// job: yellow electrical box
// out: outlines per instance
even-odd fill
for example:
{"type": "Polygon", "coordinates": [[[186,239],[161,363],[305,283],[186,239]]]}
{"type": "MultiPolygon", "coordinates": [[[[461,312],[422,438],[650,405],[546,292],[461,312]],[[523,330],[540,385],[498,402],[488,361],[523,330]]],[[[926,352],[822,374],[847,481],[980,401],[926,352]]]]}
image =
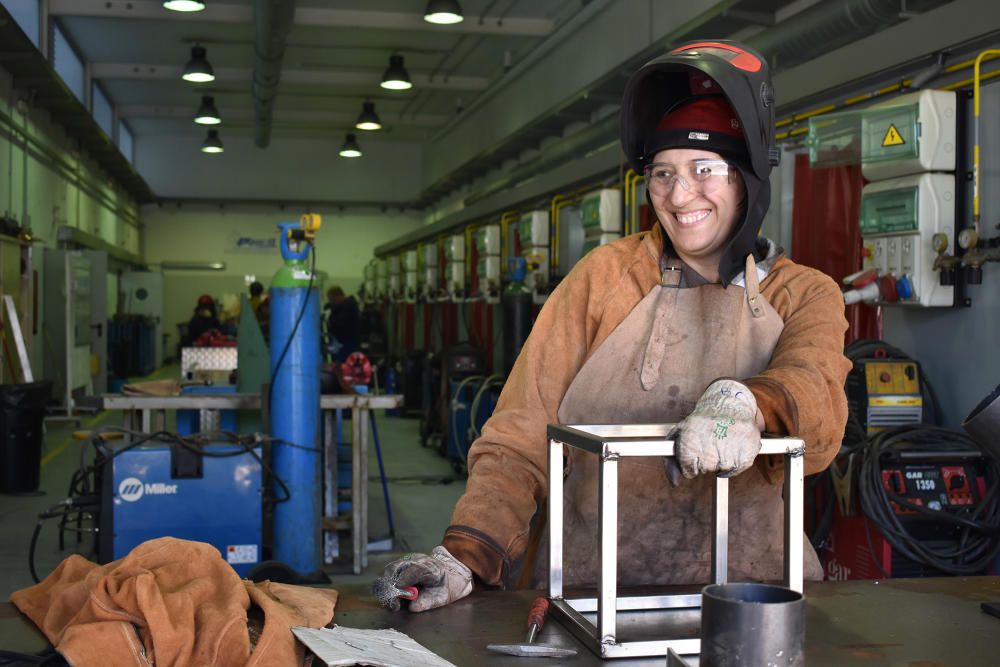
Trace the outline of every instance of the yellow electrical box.
{"type": "Polygon", "coordinates": [[[919,369],[916,362],[909,360],[899,360],[880,359],[864,361],[865,381],[867,393],[866,418],[866,429],[869,435],[893,426],[921,423],[923,403],[919,379],[919,369]]]}

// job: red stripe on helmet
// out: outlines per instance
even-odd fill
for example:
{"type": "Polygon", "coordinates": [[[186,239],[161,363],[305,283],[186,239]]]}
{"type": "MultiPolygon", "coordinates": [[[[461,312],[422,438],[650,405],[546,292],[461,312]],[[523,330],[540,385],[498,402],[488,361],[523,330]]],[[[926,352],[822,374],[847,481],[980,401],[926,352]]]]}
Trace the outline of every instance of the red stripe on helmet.
{"type": "Polygon", "coordinates": [[[708,47],[721,49],[736,54],[729,62],[734,66],[747,72],[759,72],[762,68],[762,63],[756,56],[744,50],[731,45],[717,42],[700,42],[685,45],[671,51],[670,53],[679,53],[699,48],[704,48],[708,47]]]}

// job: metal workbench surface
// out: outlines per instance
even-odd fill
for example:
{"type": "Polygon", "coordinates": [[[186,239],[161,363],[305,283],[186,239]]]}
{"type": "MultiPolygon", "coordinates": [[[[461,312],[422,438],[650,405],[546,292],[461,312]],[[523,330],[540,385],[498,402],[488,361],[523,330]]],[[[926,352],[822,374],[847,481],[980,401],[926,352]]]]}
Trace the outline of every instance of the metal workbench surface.
{"type": "MultiPolygon", "coordinates": [[[[873,665],[900,667],[981,667],[1000,665],[1000,619],[981,613],[980,602],[1000,599],[1000,576],[895,580],[806,583],[807,611],[806,664],[810,667],[840,667],[846,665],[873,665]]],[[[354,584],[341,586],[335,622],[351,628],[396,628],[460,667],[525,667],[527,659],[490,654],[485,645],[492,643],[515,643],[523,641],[527,611],[537,592],[476,591],[473,595],[447,607],[424,613],[390,612],[377,606],[364,586],[354,584]]],[[[529,660],[530,664],[585,666],[604,664],[625,667],[664,667],[665,658],[602,661],[577,642],[560,623],[550,620],[537,641],[579,649],[575,657],[563,659],[529,660]]],[[[0,603],[0,649],[34,651],[42,649],[44,639],[8,603],[0,603]]],[[[688,628],[697,628],[697,614],[689,611],[688,628]]],[[[633,627],[633,631],[643,635],[641,628],[633,627]]]]}

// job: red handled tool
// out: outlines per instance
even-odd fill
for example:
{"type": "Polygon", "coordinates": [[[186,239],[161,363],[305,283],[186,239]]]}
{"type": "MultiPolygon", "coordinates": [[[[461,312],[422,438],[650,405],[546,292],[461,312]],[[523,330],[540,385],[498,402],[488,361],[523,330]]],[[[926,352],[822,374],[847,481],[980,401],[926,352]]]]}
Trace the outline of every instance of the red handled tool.
{"type": "Polygon", "coordinates": [[[488,651],[521,657],[565,657],[577,654],[576,650],[535,643],[536,638],[544,626],[549,607],[548,598],[540,597],[534,601],[528,615],[528,631],[525,643],[521,644],[498,645],[492,644],[487,646],[488,651]]]}

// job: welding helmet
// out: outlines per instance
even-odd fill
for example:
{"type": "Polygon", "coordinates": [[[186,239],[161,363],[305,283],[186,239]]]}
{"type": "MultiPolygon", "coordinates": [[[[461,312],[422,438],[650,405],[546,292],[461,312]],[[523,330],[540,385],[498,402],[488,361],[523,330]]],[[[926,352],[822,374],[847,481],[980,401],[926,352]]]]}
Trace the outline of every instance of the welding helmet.
{"type": "Polygon", "coordinates": [[[739,169],[747,190],[743,219],[737,222],[720,261],[719,272],[723,284],[727,284],[744,269],[746,256],[756,250],[758,234],[770,204],[769,173],[780,157],[775,142],[773,94],[767,63],[759,53],[736,42],[721,40],[686,43],[645,64],[626,83],[621,112],[621,141],[627,161],[640,175],[659,151],[670,148],[698,148],[719,153],[739,169]],[[698,97],[722,96],[735,114],[743,140],[735,140],[731,133],[720,133],[711,127],[680,128],[663,120],[674,110],[689,110],[698,97]]]}

